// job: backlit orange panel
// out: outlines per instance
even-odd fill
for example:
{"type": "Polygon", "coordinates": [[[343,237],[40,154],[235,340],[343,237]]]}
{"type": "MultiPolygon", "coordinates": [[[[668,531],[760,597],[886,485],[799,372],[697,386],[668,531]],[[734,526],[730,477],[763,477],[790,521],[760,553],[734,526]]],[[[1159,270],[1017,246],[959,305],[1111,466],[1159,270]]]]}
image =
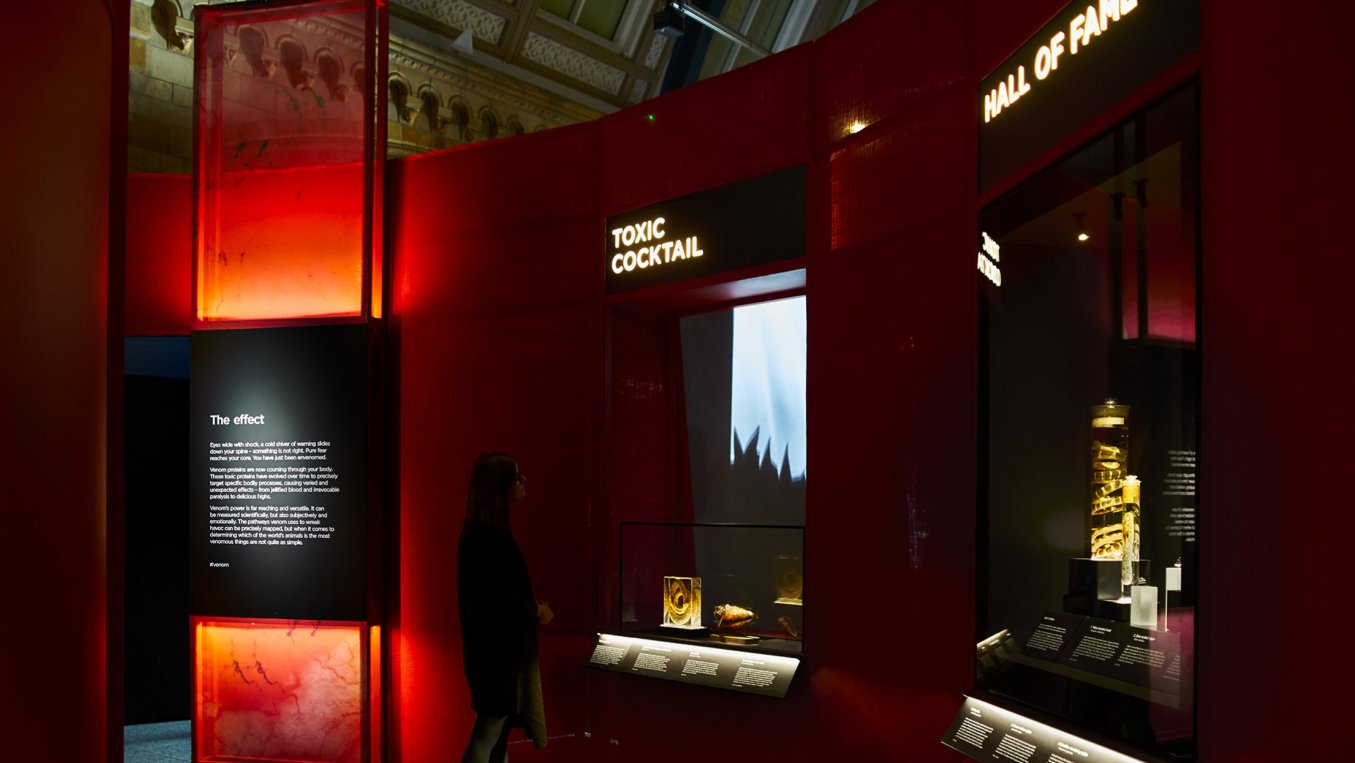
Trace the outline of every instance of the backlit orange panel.
{"type": "Polygon", "coordinates": [[[195,618],[195,657],[194,720],[196,761],[287,761],[291,763],[359,763],[363,760],[364,684],[367,662],[363,623],[231,620],[220,618],[195,618]]]}
{"type": "Polygon", "coordinates": [[[198,316],[200,320],[255,320],[302,317],[358,316],[362,309],[362,257],[363,168],[360,163],[284,169],[246,170],[224,174],[222,181],[232,192],[217,195],[216,229],[211,231],[212,248],[200,250],[198,316]]]}
{"type": "Polygon", "coordinates": [[[195,148],[195,328],[219,325],[370,316],[381,312],[370,296],[379,283],[381,220],[380,208],[385,134],[384,97],[376,82],[384,82],[384,3],[372,0],[315,0],[200,9],[194,38],[197,129],[195,148]]]}

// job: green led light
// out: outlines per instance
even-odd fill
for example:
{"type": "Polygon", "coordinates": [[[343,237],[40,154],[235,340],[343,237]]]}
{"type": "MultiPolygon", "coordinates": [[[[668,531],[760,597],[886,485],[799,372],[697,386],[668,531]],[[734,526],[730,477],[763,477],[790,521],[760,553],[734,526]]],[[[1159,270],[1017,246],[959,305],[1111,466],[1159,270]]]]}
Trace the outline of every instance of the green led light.
{"type": "Polygon", "coordinates": [[[653,113],[648,113],[645,118],[648,123],[652,124],[656,122],[656,115],[653,113]]]}

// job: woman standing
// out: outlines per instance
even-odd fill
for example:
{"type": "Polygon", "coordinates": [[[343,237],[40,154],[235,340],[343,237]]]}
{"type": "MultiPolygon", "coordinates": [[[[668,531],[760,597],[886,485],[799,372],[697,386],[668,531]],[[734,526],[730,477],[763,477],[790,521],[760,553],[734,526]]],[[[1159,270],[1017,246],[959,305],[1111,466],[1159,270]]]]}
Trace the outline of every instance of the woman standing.
{"type": "Polygon", "coordinates": [[[512,458],[499,452],[479,455],[472,468],[467,491],[466,515],[458,546],[457,579],[464,666],[476,718],[462,763],[498,763],[506,760],[509,730],[521,726],[539,749],[545,746],[546,740],[537,653],[537,628],[553,619],[549,605],[534,598],[526,562],[509,528],[509,506],[526,496],[525,478],[512,458]]]}

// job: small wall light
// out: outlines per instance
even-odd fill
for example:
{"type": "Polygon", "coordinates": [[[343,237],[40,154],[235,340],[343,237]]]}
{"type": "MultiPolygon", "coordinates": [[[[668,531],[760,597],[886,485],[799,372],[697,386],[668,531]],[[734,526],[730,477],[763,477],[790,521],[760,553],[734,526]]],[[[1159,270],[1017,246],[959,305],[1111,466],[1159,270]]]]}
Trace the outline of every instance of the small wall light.
{"type": "Polygon", "coordinates": [[[1085,213],[1079,212],[1074,214],[1076,237],[1079,242],[1085,242],[1089,240],[1090,236],[1086,229],[1084,221],[1085,213]]]}

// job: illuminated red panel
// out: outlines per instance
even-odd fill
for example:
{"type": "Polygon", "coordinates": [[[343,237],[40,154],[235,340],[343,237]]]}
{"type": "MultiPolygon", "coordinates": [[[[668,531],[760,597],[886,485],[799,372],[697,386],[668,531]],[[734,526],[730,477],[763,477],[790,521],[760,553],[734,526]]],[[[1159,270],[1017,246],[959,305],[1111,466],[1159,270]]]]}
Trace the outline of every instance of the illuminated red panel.
{"type": "Polygon", "coordinates": [[[359,763],[364,760],[364,686],[368,663],[364,623],[310,622],[216,618],[194,618],[195,667],[193,708],[195,761],[286,761],[290,763],[359,763]]]}
{"type": "Polygon", "coordinates": [[[271,322],[299,319],[362,317],[381,313],[369,295],[379,284],[381,215],[379,207],[384,143],[384,99],[375,84],[384,68],[384,10],[371,0],[326,0],[236,7],[205,7],[199,11],[195,38],[196,90],[198,120],[195,172],[195,319],[197,324],[271,322]]]}
{"type": "Polygon", "coordinates": [[[191,302],[192,200],[191,177],[180,175],[130,173],[127,178],[127,225],[125,279],[125,334],[130,335],[183,335],[189,333],[193,310],[191,302]]]}
{"type": "Polygon", "coordinates": [[[226,173],[222,180],[232,191],[218,195],[219,231],[215,232],[215,254],[204,248],[199,266],[199,320],[242,320],[361,315],[362,306],[362,164],[247,171],[226,173]]]}

